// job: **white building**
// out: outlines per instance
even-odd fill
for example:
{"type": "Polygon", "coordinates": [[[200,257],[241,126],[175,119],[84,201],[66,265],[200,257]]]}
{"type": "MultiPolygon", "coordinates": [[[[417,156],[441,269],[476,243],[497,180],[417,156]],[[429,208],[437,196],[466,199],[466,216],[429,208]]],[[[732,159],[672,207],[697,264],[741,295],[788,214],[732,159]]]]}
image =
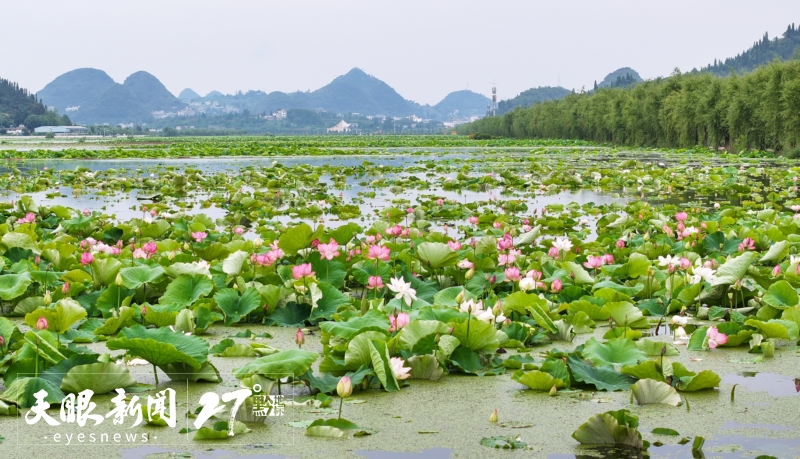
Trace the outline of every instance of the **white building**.
{"type": "Polygon", "coordinates": [[[45,134],[52,133],[58,136],[87,135],[89,133],[89,129],[85,127],[81,126],[42,126],[34,129],[34,134],[45,134]]]}
{"type": "Polygon", "coordinates": [[[350,128],[351,124],[348,123],[343,120],[342,120],[334,126],[327,129],[327,132],[336,132],[341,133],[346,132],[350,132],[350,128]]]}

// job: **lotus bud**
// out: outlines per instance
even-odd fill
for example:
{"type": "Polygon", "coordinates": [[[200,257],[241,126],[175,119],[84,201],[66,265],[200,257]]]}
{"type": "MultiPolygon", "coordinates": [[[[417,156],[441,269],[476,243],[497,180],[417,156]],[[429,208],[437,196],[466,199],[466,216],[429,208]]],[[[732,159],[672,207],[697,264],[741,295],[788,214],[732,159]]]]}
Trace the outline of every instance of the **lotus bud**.
{"type": "Polygon", "coordinates": [[[143,316],[147,314],[148,310],[146,305],[142,305],[141,308],[141,315],[143,316]]]}
{"type": "Polygon", "coordinates": [[[448,330],[448,334],[451,335],[452,335],[452,334],[454,331],[454,327],[450,327],[448,330]]]}
{"type": "Polygon", "coordinates": [[[498,421],[498,412],[495,408],[490,416],[489,421],[492,423],[497,423],[498,421]]]}
{"type": "Polygon", "coordinates": [[[497,279],[496,275],[492,275],[489,280],[489,281],[491,284],[495,284],[497,280],[497,279]]]}
{"type": "Polygon", "coordinates": [[[0,336],[0,348],[4,347],[5,343],[5,339],[1,334],[0,336]]]}
{"type": "Polygon", "coordinates": [[[118,272],[116,276],[115,283],[118,286],[122,286],[123,284],[123,280],[120,272],[118,272]]]}
{"type": "Polygon", "coordinates": [[[253,246],[255,249],[259,249],[261,248],[263,244],[263,240],[260,238],[256,238],[253,242],[253,246]]]}
{"type": "Polygon", "coordinates": [[[557,394],[557,389],[556,385],[553,385],[549,392],[549,396],[556,396],[557,394]]]}
{"type": "Polygon", "coordinates": [[[348,397],[352,394],[352,390],[353,390],[351,381],[349,377],[343,376],[340,380],[336,387],[337,393],[339,397],[344,398],[348,397]]]}
{"type": "Polygon", "coordinates": [[[501,315],[503,311],[502,306],[500,301],[496,301],[498,302],[496,303],[492,310],[493,315],[496,317],[501,315]]]}
{"type": "Polygon", "coordinates": [[[191,248],[191,247],[188,242],[185,242],[183,246],[183,248],[185,251],[189,251],[191,248]]]}
{"type": "Polygon", "coordinates": [[[43,300],[45,305],[48,305],[52,303],[52,296],[50,291],[46,289],[43,300]]]}
{"type": "Polygon", "coordinates": [[[70,291],[70,284],[67,282],[65,282],[62,286],[61,291],[63,295],[68,295],[70,291]]]}
{"type": "Polygon", "coordinates": [[[469,280],[473,278],[475,274],[475,269],[473,268],[475,267],[471,268],[465,273],[465,279],[469,280]]]}
{"type": "Polygon", "coordinates": [[[440,335],[438,332],[435,336],[434,341],[434,343],[438,344],[440,340],[440,335]]]}
{"type": "Polygon", "coordinates": [[[36,324],[36,329],[39,330],[44,330],[48,328],[48,323],[44,316],[41,316],[38,320],[36,324]]]}
{"type": "Polygon", "coordinates": [[[168,253],[167,256],[170,261],[174,260],[175,256],[176,256],[176,252],[173,250],[168,253]]]}
{"type": "Polygon", "coordinates": [[[464,290],[463,290],[456,296],[455,301],[459,304],[463,303],[465,297],[464,296],[464,290]]]}
{"type": "Polygon", "coordinates": [[[297,347],[301,348],[305,341],[305,336],[302,329],[300,328],[299,327],[295,335],[295,343],[299,346],[297,347]]]}
{"type": "Polygon", "coordinates": [[[35,258],[35,263],[36,265],[40,265],[41,263],[41,259],[40,255],[37,255],[35,258]]]}
{"type": "Polygon", "coordinates": [[[776,265],[773,269],[772,271],[772,275],[773,277],[777,277],[780,276],[781,272],[781,267],[780,265],[776,265]]]}

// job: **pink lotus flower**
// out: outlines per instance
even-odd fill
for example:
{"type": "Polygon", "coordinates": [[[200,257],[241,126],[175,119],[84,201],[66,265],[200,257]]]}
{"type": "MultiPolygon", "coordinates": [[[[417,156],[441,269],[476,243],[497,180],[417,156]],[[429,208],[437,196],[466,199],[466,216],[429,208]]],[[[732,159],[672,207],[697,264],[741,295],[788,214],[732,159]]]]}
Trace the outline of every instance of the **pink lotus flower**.
{"type": "Polygon", "coordinates": [[[26,217],[19,218],[17,221],[18,224],[22,224],[33,223],[35,220],[35,214],[31,212],[29,212],[24,216],[26,217]]]}
{"type": "Polygon", "coordinates": [[[772,276],[775,277],[780,276],[782,270],[780,265],[776,265],[773,269],[772,272],[772,276]]]}
{"type": "Polygon", "coordinates": [[[684,257],[683,256],[680,260],[680,264],[679,266],[681,270],[687,270],[692,267],[692,263],[688,258],[684,257]]]}
{"type": "Polygon", "coordinates": [[[469,219],[469,223],[473,225],[474,225],[478,224],[479,220],[477,216],[470,216],[469,219]]]}
{"type": "Polygon", "coordinates": [[[522,277],[519,268],[515,267],[510,267],[505,269],[505,273],[506,281],[511,281],[515,282],[519,281],[522,277]]]}
{"type": "Polygon", "coordinates": [[[560,253],[558,248],[554,246],[553,246],[549,248],[548,254],[549,256],[553,258],[554,258],[558,257],[560,253]]]}
{"type": "Polygon", "coordinates": [[[599,257],[592,256],[590,255],[587,259],[587,261],[583,263],[584,266],[590,269],[596,269],[602,266],[603,264],[603,257],[599,257]]]}
{"type": "Polygon", "coordinates": [[[156,209],[151,209],[150,211],[150,215],[153,217],[157,216],[157,212],[158,213],[156,209]]]}
{"type": "Polygon", "coordinates": [[[366,243],[369,244],[373,244],[377,241],[376,240],[375,236],[367,236],[366,239],[366,243]]]}
{"type": "Polygon", "coordinates": [[[507,250],[513,247],[513,239],[510,234],[506,233],[504,235],[497,243],[498,250],[507,250]]]}
{"type": "Polygon", "coordinates": [[[365,287],[368,289],[379,289],[384,287],[384,285],[381,277],[379,276],[370,276],[368,279],[368,285],[365,287]]]}
{"type": "Polygon", "coordinates": [[[206,238],[207,238],[208,234],[207,232],[192,232],[191,234],[192,238],[194,238],[196,242],[200,243],[201,242],[206,238]]]}
{"type": "Polygon", "coordinates": [[[612,254],[605,254],[603,257],[603,259],[604,263],[610,265],[614,263],[614,258],[612,254]]]}
{"type": "Polygon", "coordinates": [[[411,214],[414,213],[414,209],[410,207],[406,209],[407,214],[411,214]]]}
{"type": "Polygon", "coordinates": [[[713,349],[719,345],[723,345],[727,343],[727,335],[719,332],[716,327],[710,327],[707,331],[706,335],[708,342],[708,348],[713,349]]]}
{"type": "Polygon", "coordinates": [[[498,265],[501,266],[509,265],[513,264],[516,260],[516,254],[514,253],[511,253],[507,254],[499,254],[498,257],[498,265]]]}
{"type": "Polygon", "coordinates": [[[48,328],[48,322],[43,315],[38,320],[36,324],[36,329],[39,330],[44,330],[48,328]]]}
{"type": "Polygon", "coordinates": [[[739,244],[738,249],[741,253],[742,252],[746,250],[755,250],[755,242],[753,239],[748,237],[744,239],[742,243],[739,244]]]}
{"type": "Polygon", "coordinates": [[[82,212],[84,216],[89,216],[91,215],[91,211],[87,208],[84,208],[82,212]]]}
{"type": "Polygon", "coordinates": [[[234,233],[237,235],[242,235],[244,231],[245,230],[241,227],[237,227],[234,229],[234,233]]]}
{"type": "Polygon", "coordinates": [[[557,293],[561,291],[563,287],[562,281],[559,279],[555,279],[551,284],[551,291],[555,293],[557,293]]]}
{"type": "Polygon", "coordinates": [[[686,220],[688,217],[687,213],[685,212],[678,212],[675,216],[676,220],[681,222],[686,220]]]}
{"type": "Polygon", "coordinates": [[[156,242],[152,241],[145,243],[142,248],[143,249],[145,253],[152,255],[152,254],[156,254],[158,250],[156,242]]]}
{"type": "Polygon", "coordinates": [[[672,229],[666,224],[664,224],[662,228],[663,232],[670,237],[674,237],[674,233],[672,229]]]}
{"type": "Polygon", "coordinates": [[[395,314],[390,314],[389,318],[391,325],[389,331],[394,332],[399,330],[409,324],[410,320],[409,314],[404,312],[399,312],[395,318],[395,314]]]}
{"type": "Polygon", "coordinates": [[[616,247],[619,249],[621,249],[625,247],[626,245],[625,241],[623,239],[619,239],[616,243],[616,247]]]}
{"type": "Polygon", "coordinates": [[[451,250],[456,251],[457,251],[461,250],[462,246],[462,245],[460,242],[456,241],[448,241],[447,243],[451,250]]]}
{"type": "Polygon", "coordinates": [[[388,261],[390,258],[390,250],[388,247],[376,245],[371,245],[366,256],[367,259],[371,260],[375,260],[388,261]]]}
{"type": "Polygon", "coordinates": [[[409,372],[411,371],[411,368],[404,367],[405,362],[402,358],[396,357],[391,357],[390,361],[392,369],[394,375],[397,380],[401,380],[409,378],[410,376],[409,372]]]}
{"type": "Polygon", "coordinates": [[[542,272],[535,270],[531,270],[526,273],[526,277],[527,277],[537,282],[541,280],[543,275],[542,272]]]}
{"type": "Polygon", "coordinates": [[[94,260],[92,253],[88,252],[83,252],[81,256],[81,257],[80,261],[83,266],[85,266],[92,263],[94,260]]]}
{"type": "Polygon", "coordinates": [[[132,255],[134,259],[144,259],[149,258],[149,254],[144,251],[144,250],[140,248],[136,248],[138,249],[135,249],[132,255]]]}
{"type": "Polygon", "coordinates": [[[457,263],[458,268],[463,269],[470,269],[474,267],[474,264],[470,261],[466,259],[462,259],[457,263]]]}
{"type": "Polygon", "coordinates": [[[442,198],[438,198],[436,202],[438,206],[443,206],[444,202],[442,198]]]}
{"type": "Polygon", "coordinates": [[[493,223],[493,227],[496,229],[498,229],[502,228],[502,223],[498,221],[493,223]]]}
{"type": "Polygon", "coordinates": [[[403,229],[400,225],[396,225],[394,226],[386,229],[386,234],[393,237],[397,237],[401,235],[403,231],[403,229]]]}
{"type": "Polygon", "coordinates": [[[339,256],[340,252],[338,251],[339,247],[338,243],[333,239],[331,238],[329,243],[325,244],[318,244],[317,249],[319,252],[321,257],[330,261],[334,258],[339,256]]]}
{"type": "Polygon", "coordinates": [[[312,267],[310,263],[305,263],[298,265],[292,267],[292,275],[295,280],[299,280],[303,278],[312,277],[316,274],[312,271],[312,267]]]}
{"type": "Polygon", "coordinates": [[[70,284],[67,282],[65,282],[62,286],[61,290],[63,295],[68,295],[70,291],[70,284]]]}

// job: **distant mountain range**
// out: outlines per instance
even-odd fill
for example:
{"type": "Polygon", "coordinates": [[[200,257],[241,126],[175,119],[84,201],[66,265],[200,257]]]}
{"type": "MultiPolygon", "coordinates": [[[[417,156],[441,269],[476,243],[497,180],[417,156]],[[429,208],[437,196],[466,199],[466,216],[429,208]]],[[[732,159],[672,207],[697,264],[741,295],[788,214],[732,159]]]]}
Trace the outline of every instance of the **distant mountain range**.
{"type": "Polygon", "coordinates": [[[708,71],[720,76],[728,76],[731,72],[738,73],[748,72],[760,66],[767,64],[776,59],[786,60],[800,57],[800,29],[793,22],[781,36],[771,40],[766,32],[761,39],[756,41],[751,48],[731,58],[716,60],[707,66],[700,69],[700,71],[708,71]]]}
{"type": "Polygon", "coordinates": [[[331,83],[314,91],[292,93],[254,91],[225,95],[215,90],[202,97],[190,88],[184,89],[176,99],[155,76],[143,71],[132,74],[121,84],[115,82],[102,70],[86,68],[71,71],[57,77],[36,95],[46,104],[70,115],[73,120],[88,124],[147,123],[155,119],[153,113],[162,111],[168,115],[178,113],[201,113],[218,114],[245,111],[270,114],[279,109],[320,109],[334,113],[359,113],[363,115],[404,116],[412,115],[446,121],[456,116],[460,118],[484,114],[489,98],[471,91],[457,91],[447,95],[443,100],[434,106],[418,104],[404,98],[385,82],[356,68],[334,79],[331,83]]]}

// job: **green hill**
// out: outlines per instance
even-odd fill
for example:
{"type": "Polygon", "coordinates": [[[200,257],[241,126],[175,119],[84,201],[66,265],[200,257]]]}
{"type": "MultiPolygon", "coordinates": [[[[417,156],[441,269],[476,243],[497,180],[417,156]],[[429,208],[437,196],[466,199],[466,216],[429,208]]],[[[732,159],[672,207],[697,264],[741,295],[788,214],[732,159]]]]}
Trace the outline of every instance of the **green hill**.
{"type": "Polygon", "coordinates": [[[552,100],[561,99],[571,92],[567,89],[562,87],[551,87],[542,87],[532,88],[522,92],[512,99],[502,100],[498,103],[498,115],[506,113],[518,107],[528,107],[537,103],[552,100]]]}
{"type": "Polygon", "coordinates": [[[168,91],[160,81],[150,73],[144,71],[140,71],[132,74],[124,81],[123,86],[130,94],[136,102],[149,111],[154,111],[158,110],[171,111],[181,109],[184,105],[181,101],[168,91]]]}
{"type": "Polygon", "coordinates": [[[81,107],[79,111],[75,113],[74,117],[87,124],[100,124],[107,123],[111,124],[126,123],[149,123],[153,118],[150,111],[143,105],[122,85],[114,84],[105,91],[91,103],[81,107]]]}
{"type": "Polygon", "coordinates": [[[644,81],[637,72],[629,67],[624,67],[608,74],[599,84],[595,83],[594,89],[600,87],[611,88],[631,86],[635,84],[644,81]]]}
{"type": "Polygon", "coordinates": [[[60,116],[55,112],[47,109],[45,105],[26,89],[20,88],[18,84],[4,79],[0,79],[0,129],[4,132],[5,128],[24,124],[30,131],[39,126],[50,125],[72,125],[71,121],[66,115],[60,116]]]}
{"type": "Polygon", "coordinates": [[[62,112],[68,107],[85,106],[92,102],[111,86],[117,84],[104,71],[91,68],[81,68],[62,74],[36,94],[48,106],[56,108],[62,112]]]}
{"type": "Polygon", "coordinates": [[[702,71],[709,71],[717,75],[726,76],[732,72],[742,73],[751,71],[774,60],[788,60],[794,58],[800,51],[800,29],[793,24],[789,25],[781,37],[771,40],[766,32],[762,38],[754,43],[752,47],[734,57],[721,60],[714,59],[714,63],[700,69],[702,71]]]}
{"type": "Polygon", "coordinates": [[[193,100],[193,99],[197,99],[201,98],[201,96],[193,90],[190,88],[186,88],[179,94],[178,99],[184,102],[189,102],[193,100]]]}
{"type": "Polygon", "coordinates": [[[463,90],[450,93],[441,101],[432,107],[437,111],[443,119],[457,112],[459,117],[476,115],[483,116],[486,111],[487,105],[491,103],[491,99],[485,96],[469,90],[463,90]]]}

